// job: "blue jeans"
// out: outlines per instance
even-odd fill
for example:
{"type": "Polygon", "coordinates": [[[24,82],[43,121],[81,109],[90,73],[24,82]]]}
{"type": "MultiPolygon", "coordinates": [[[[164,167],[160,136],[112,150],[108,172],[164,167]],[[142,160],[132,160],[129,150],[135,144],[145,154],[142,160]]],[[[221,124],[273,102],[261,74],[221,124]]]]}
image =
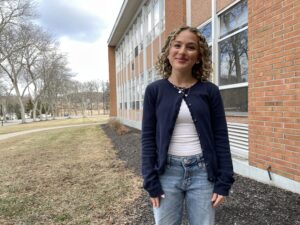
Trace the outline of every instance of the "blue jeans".
{"type": "Polygon", "coordinates": [[[159,178],[163,189],[165,193],[165,198],[160,199],[160,208],[153,208],[156,225],[181,225],[183,212],[183,205],[185,202],[189,223],[189,225],[214,225],[215,211],[212,205],[211,201],[213,189],[213,184],[207,180],[207,173],[202,155],[188,156],[183,157],[168,155],[168,163],[165,172],[159,178]]]}

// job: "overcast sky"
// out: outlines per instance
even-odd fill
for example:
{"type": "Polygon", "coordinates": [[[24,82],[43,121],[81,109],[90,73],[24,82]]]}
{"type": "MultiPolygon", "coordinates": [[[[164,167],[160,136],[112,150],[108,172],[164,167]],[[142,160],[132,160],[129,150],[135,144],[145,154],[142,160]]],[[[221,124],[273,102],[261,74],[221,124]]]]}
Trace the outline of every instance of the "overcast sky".
{"type": "Polygon", "coordinates": [[[62,52],[67,53],[70,67],[73,73],[77,74],[76,79],[82,81],[94,80],[95,79],[108,80],[107,41],[122,4],[124,0],[111,0],[107,1],[99,0],[38,0],[39,23],[55,37],[60,43],[60,48],[62,52]]]}

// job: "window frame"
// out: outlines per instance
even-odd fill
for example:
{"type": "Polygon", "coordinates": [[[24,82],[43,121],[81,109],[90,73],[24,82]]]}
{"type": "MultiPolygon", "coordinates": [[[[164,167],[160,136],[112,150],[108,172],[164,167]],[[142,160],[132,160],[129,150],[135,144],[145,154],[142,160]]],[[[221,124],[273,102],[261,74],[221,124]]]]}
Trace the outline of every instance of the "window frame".
{"type": "MultiPolygon", "coordinates": [[[[207,20],[196,28],[199,30],[208,24],[211,23],[212,28],[212,33],[211,42],[208,43],[209,47],[210,47],[216,51],[211,53],[213,55],[214,53],[216,57],[212,57],[214,68],[213,67],[212,82],[214,82],[218,86],[220,90],[225,90],[244,87],[249,87],[248,82],[244,82],[235,84],[219,85],[220,84],[219,79],[219,62],[220,64],[219,56],[220,52],[219,51],[219,43],[233,36],[246,30],[248,30],[248,20],[247,24],[240,29],[237,30],[224,36],[224,37],[220,38],[220,27],[221,25],[220,20],[220,16],[226,11],[234,7],[238,4],[244,0],[237,0],[232,3],[220,11],[215,13],[215,15],[211,15],[211,18],[207,20]],[[213,20],[215,21],[216,25],[214,32],[213,30],[213,20]],[[217,45],[213,47],[213,45],[217,45]]],[[[233,116],[247,116],[249,112],[232,112],[228,111],[230,112],[226,112],[225,111],[226,115],[233,116]]]]}
{"type": "MultiPolygon", "coordinates": [[[[234,7],[238,4],[244,0],[239,0],[234,2],[216,14],[217,23],[216,42],[216,49],[217,53],[216,62],[215,64],[218,69],[217,68],[217,73],[214,75],[217,82],[217,84],[220,90],[227,90],[231,89],[244,87],[248,87],[248,82],[243,82],[235,84],[219,85],[219,72],[220,74],[219,65],[220,63],[219,58],[220,54],[219,50],[219,46],[220,42],[221,42],[248,29],[248,22],[250,21],[247,21],[247,25],[246,25],[240,29],[226,35],[221,38],[220,37],[221,31],[220,33],[221,24],[220,19],[222,14],[228,10],[234,7]]],[[[236,112],[230,111],[225,113],[227,114],[225,115],[238,116],[247,116],[249,112],[236,112]]]]}

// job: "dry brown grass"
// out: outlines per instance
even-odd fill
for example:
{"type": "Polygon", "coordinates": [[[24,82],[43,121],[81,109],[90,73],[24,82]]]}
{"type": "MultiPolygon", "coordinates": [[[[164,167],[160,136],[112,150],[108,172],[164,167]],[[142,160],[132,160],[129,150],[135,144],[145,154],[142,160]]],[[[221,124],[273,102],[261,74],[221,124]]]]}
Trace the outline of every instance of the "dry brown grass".
{"type": "Polygon", "coordinates": [[[125,224],[126,220],[124,209],[128,208],[141,193],[141,180],[125,168],[123,162],[117,159],[110,141],[98,126],[91,126],[54,130],[37,134],[27,135],[1,142],[0,156],[0,224],[6,225],[11,224],[99,224],[103,225],[116,224],[125,224]]]}
{"type": "Polygon", "coordinates": [[[113,118],[108,120],[108,125],[118,133],[116,134],[122,135],[126,134],[130,131],[129,128],[128,128],[119,121],[118,119],[113,118]]]}
{"type": "Polygon", "coordinates": [[[45,121],[41,121],[29,123],[12,125],[6,126],[0,126],[0,135],[3,134],[11,133],[16,132],[27,130],[38,129],[40,128],[51,127],[59,126],[70,125],[82,124],[91,123],[107,122],[109,116],[105,115],[101,115],[101,116],[79,118],[63,119],[51,120],[45,121]]]}

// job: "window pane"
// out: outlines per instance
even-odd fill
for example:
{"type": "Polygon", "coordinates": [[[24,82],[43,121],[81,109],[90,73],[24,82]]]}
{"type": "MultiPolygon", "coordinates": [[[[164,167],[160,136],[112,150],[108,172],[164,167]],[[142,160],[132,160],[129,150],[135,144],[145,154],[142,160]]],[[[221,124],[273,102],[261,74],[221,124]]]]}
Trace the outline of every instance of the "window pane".
{"type": "Polygon", "coordinates": [[[159,35],[160,34],[159,19],[160,21],[159,16],[159,2],[156,2],[154,8],[154,33],[155,33],[154,35],[155,37],[159,35]]]}
{"type": "Polygon", "coordinates": [[[154,25],[157,25],[159,21],[159,2],[156,2],[154,6],[154,25]]]}
{"type": "Polygon", "coordinates": [[[219,43],[219,60],[220,64],[219,73],[219,85],[223,85],[241,83],[248,81],[248,34],[247,29],[237,34],[226,39],[219,43]]]}
{"type": "Polygon", "coordinates": [[[210,43],[212,40],[212,25],[210,21],[209,23],[204,26],[200,28],[199,29],[200,33],[204,36],[205,36],[207,43],[210,43]]]}
{"type": "Polygon", "coordinates": [[[244,87],[240,88],[236,88],[228,89],[221,90],[221,94],[223,99],[225,111],[228,112],[248,112],[248,87],[244,87]]]}
{"type": "Polygon", "coordinates": [[[247,25],[248,21],[248,11],[247,2],[248,1],[244,0],[237,4],[233,7],[221,14],[220,19],[220,34],[221,38],[247,25]]]}
{"type": "Polygon", "coordinates": [[[152,28],[152,24],[151,15],[151,10],[148,14],[148,33],[151,32],[152,28]]]}

